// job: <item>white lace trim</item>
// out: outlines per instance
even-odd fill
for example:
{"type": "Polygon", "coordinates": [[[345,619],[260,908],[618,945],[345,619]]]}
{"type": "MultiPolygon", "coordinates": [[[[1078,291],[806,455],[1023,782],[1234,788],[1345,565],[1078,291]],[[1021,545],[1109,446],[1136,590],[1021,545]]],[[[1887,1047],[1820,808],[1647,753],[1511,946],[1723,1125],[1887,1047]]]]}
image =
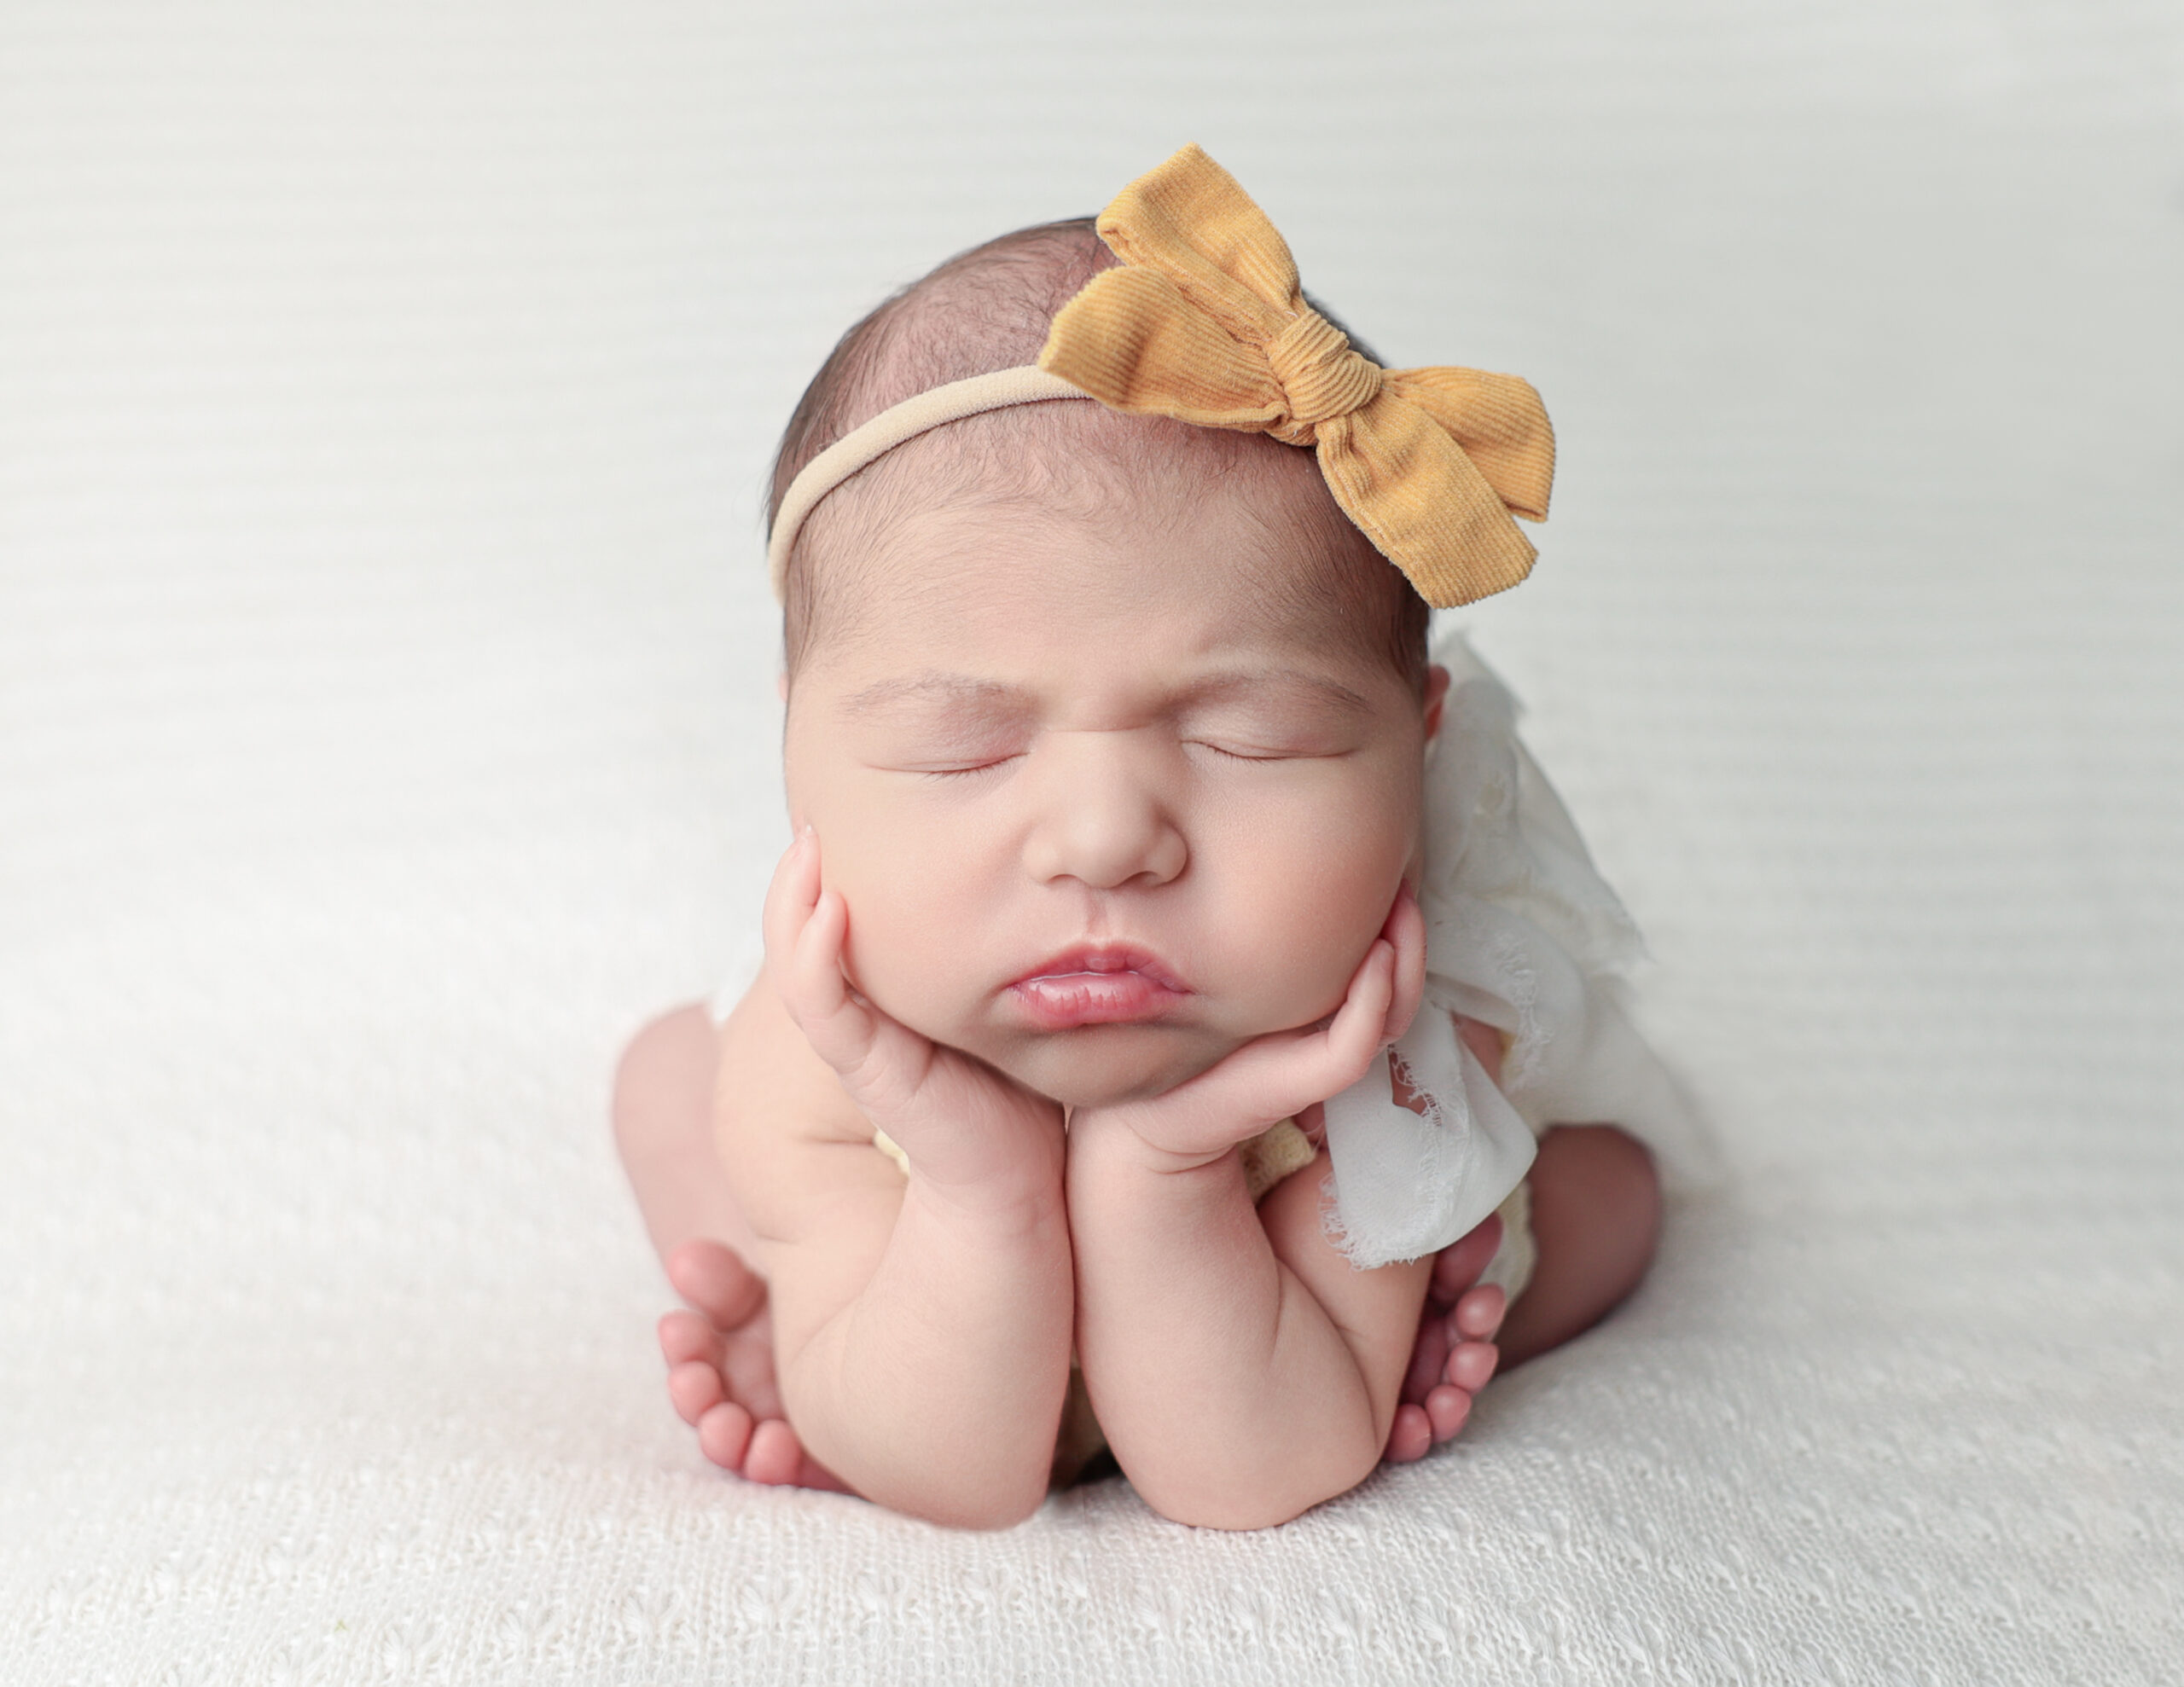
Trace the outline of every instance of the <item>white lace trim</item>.
{"type": "Polygon", "coordinates": [[[1696,1139],[1679,1087],[1622,1012],[1619,980],[1644,949],[1636,926],[1597,870],[1559,797],[1516,735],[1517,702],[1457,632],[1438,641],[1434,658],[1449,670],[1452,682],[1426,777],[1426,861],[1419,896],[1428,932],[1426,1004],[1392,1055],[1394,1068],[1424,1103],[1422,1112],[1397,1104],[1384,1065],[1326,1104],[1331,1162],[1324,1216],[1331,1239],[1361,1269],[1425,1255],[1459,1238],[1502,1205],[1530,1168],[1538,1133],[1554,1122],[1616,1122],[1676,1158],[1696,1139]],[[1451,1015],[1460,1013],[1491,1023],[1512,1039],[1498,1088],[1457,1036],[1451,1015]]]}

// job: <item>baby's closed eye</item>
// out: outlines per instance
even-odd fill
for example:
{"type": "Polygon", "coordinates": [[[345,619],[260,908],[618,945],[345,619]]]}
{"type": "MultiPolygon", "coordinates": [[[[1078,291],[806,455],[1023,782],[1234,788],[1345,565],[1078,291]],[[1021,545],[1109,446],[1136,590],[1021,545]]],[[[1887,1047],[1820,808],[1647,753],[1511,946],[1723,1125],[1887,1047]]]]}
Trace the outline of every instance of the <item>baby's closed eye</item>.
{"type": "Polygon", "coordinates": [[[902,722],[865,733],[862,759],[878,770],[944,780],[994,772],[1026,755],[1036,742],[1037,733],[1026,722],[1007,719],[939,719],[902,722]]]}
{"type": "Polygon", "coordinates": [[[1178,735],[1185,746],[1231,760],[1258,762],[1333,757],[1345,754],[1356,747],[1356,733],[1331,722],[1252,710],[1222,709],[1186,717],[1178,722],[1178,735]]]}
{"type": "MultiPolygon", "coordinates": [[[[1266,716],[1252,711],[1223,710],[1207,717],[1194,716],[1123,729],[1147,742],[1167,739],[1184,751],[1226,762],[1252,762],[1338,757],[1353,750],[1355,734],[1323,723],[1266,716]]],[[[1043,733],[1018,723],[935,723],[874,735],[865,757],[876,768],[938,780],[956,780],[996,772],[1037,751],[1043,733]]]]}
{"type": "Polygon", "coordinates": [[[1355,751],[1366,735],[1372,713],[1362,699],[1345,687],[1313,676],[1280,672],[1262,675],[1228,675],[1200,687],[1184,700],[1174,716],[1179,739],[1187,745],[1238,761],[1268,761],[1337,757],[1355,751]]]}
{"type": "Polygon", "coordinates": [[[1019,760],[1026,752],[1027,745],[1003,742],[989,744],[951,744],[905,745],[891,747],[869,757],[870,764],[881,771],[910,774],[932,781],[960,780],[999,773],[1019,760]]]}

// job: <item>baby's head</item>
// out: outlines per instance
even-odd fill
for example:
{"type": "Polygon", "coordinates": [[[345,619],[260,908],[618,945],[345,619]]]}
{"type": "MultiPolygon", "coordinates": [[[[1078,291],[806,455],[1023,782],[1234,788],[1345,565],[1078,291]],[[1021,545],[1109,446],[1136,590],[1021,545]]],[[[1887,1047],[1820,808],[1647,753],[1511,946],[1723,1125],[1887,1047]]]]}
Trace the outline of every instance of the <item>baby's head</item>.
{"type": "MultiPolygon", "coordinates": [[[[967,415],[900,444],[827,495],[798,532],[784,577],[787,787],[793,821],[816,827],[825,879],[849,907],[848,967],[860,990],[900,1020],[1072,1105],[1159,1093],[1197,1074],[1255,1035],[1313,1022],[1335,1007],[1417,854],[1422,763],[1445,678],[1426,663],[1426,606],[1336,505],[1310,452],[1272,439],[1063,400],[967,415]]],[[[774,508],[805,462],[871,417],[942,384],[1034,362],[1056,311],[1112,259],[1087,219],[1021,231],[953,259],[851,329],[804,396],[784,438],[774,478],[774,508]]]]}

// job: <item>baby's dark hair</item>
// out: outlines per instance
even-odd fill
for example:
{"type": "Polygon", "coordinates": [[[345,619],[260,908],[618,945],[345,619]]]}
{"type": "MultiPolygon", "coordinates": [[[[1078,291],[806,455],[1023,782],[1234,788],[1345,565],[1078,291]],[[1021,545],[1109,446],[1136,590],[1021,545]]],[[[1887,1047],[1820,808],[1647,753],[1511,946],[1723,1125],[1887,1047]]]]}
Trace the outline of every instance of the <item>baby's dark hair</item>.
{"type": "MultiPolygon", "coordinates": [[[[1092,276],[1116,262],[1089,217],[1024,228],[958,254],[886,299],[844,333],[802,396],[782,436],[772,467],[768,511],[770,528],[796,474],[828,447],[892,406],[944,384],[1036,362],[1054,317],[1092,276]]],[[[1362,623],[1414,689],[1423,687],[1430,608],[1325,494],[1314,501],[1310,514],[1325,550],[1351,560],[1312,588],[1339,594],[1346,616],[1362,623]]],[[[828,570],[814,565],[845,505],[878,500],[880,513],[911,496],[883,457],[823,501],[803,527],[787,559],[784,606],[784,655],[792,679],[826,617],[828,570]]],[[[1087,472],[1083,404],[1031,404],[965,419],[916,442],[943,439],[959,463],[979,470],[997,467],[996,445],[1054,444],[1054,452],[1006,450],[1011,471],[1021,474],[1027,461],[1068,461],[1087,472]]],[[[1128,418],[1102,430],[1099,449],[1125,472],[1186,454],[1222,474],[1266,473],[1269,454],[1296,451],[1264,436],[1147,418],[1128,418]]],[[[930,497],[933,481],[921,464],[917,491],[930,497]]]]}

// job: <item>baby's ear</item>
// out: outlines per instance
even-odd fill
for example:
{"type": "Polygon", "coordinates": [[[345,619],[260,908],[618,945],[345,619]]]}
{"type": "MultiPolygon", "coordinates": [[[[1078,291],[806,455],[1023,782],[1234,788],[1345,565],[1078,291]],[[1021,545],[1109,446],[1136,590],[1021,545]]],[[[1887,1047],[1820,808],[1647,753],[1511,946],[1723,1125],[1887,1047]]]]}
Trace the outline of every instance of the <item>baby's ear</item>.
{"type": "Polygon", "coordinates": [[[1425,736],[1429,744],[1436,739],[1442,722],[1445,699],[1451,683],[1450,673],[1443,665],[1430,664],[1426,672],[1423,697],[1425,736]]]}

